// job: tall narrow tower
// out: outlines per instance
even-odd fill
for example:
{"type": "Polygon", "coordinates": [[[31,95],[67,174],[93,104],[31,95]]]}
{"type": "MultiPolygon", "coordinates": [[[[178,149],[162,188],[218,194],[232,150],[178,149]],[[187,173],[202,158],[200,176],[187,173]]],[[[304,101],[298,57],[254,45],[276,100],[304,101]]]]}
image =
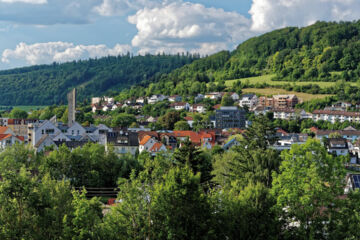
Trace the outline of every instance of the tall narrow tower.
{"type": "Polygon", "coordinates": [[[73,123],[74,123],[76,119],[75,120],[76,108],[76,89],[74,88],[73,90],[69,92],[67,96],[68,102],[68,126],[71,127],[73,123]]]}

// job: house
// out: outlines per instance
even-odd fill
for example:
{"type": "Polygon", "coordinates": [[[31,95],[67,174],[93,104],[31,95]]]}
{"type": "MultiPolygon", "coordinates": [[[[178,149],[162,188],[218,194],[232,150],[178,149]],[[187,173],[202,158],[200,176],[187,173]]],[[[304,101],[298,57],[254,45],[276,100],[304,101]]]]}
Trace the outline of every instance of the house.
{"type": "Polygon", "coordinates": [[[152,155],[156,155],[158,153],[162,152],[166,152],[167,150],[164,144],[160,142],[155,142],[157,143],[154,143],[152,147],[148,150],[152,155]]]}
{"type": "Polygon", "coordinates": [[[354,141],[356,141],[360,136],[360,131],[356,130],[347,130],[343,129],[345,130],[317,130],[315,133],[316,138],[321,140],[322,139],[325,137],[328,138],[332,134],[338,134],[343,138],[353,142],[354,141]]]}
{"type": "Polygon", "coordinates": [[[239,102],[239,106],[242,107],[247,107],[248,109],[252,109],[256,107],[258,103],[259,99],[258,98],[255,94],[246,94],[242,96],[239,102]]]}
{"type": "Polygon", "coordinates": [[[28,124],[38,122],[38,120],[34,119],[8,119],[8,124],[7,126],[12,130],[14,135],[18,136],[22,136],[26,139],[24,140],[27,141],[28,128],[28,124]]]}
{"type": "Polygon", "coordinates": [[[111,111],[113,111],[117,109],[122,107],[122,104],[114,104],[111,109],[111,111]]]}
{"type": "MultiPolygon", "coordinates": [[[[179,142],[188,140],[192,142],[195,146],[202,147],[204,146],[204,144],[204,143],[209,142],[211,146],[215,145],[216,135],[214,131],[200,131],[199,133],[191,131],[174,131],[173,134],[177,139],[179,142]]],[[[205,145],[207,148],[208,146],[209,145],[205,145]]]]}
{"type": "Polygon", "coordinates": [[[280,136],[278,140],[276,142],[272,147],[274,149],[281,151],[286,150],[290,150],[291,146],[294,144],[303,144],[307,142],[308,136],[307,134],[288,133],[288,134],[280,136]]]}
{"type": "Polygon", "coordinates": [[[0,118],[0,126],[8,126],[8,119],[10,118],[0,118]]]}
{"type": "Polygon", "coordinates": [[[24,143],[24,137],[16,136],[15,136],[11,134],[0,134],[0,150],[4,150],[4,149],[13,145],[17,143],[24,143]]]}
{"type": "Polygon", "coordinates": [[[275,95],[273,96],[274,102],[274,107],[277,108],[294,108],[299,102],[299,98],[298,100],[297,96],[292,94],[293,95],[275,95]]]}
{"type": "Polygon", "coordinates": [[[360,174],[348,174],[346,177],[346,185],[344,190],[345,194],[347,194],[351,191],[360,190],[360,174]]]}
{"type": "Polygon", "coordinates": [[[144,104],[145,102],[145,98],[141,97],[136,99],[136,103],[144,104]]]}
{"type": "Polygon", "coordinates": [[[205,105],[201,104],[194,104],[190,106],[190,111],[192,112],[205,113],[206,111],[205,105]]]}
{"type": "Polygon", "coordinates": [[[198,102],[203,100],[205,96],[204,95],[199,93],[198,95],[197,93],[197,97],[196,95],[194,99],[196,103],[197,102],[198,102]]]}
{"type": "Polygon", "coordinates": [[[106,112],[112,110],[113,105],[108,104],[103,106],[102,107],[102,111],[106,112]]]}
{"type": "Polygon", "coordinates": [[[114,103],[114,98],[105,96],[103,97],[93,97],[91,100],[91,104],[93,105],[98,104],[98,106],[101,102],[114,103]]]}
{"type": "Polygon", "coordinates": [[[54,146],[54,149],[58,149],[57,145],[55,143],[49,135],[45,134],[46,135],[43,135],[39,141],[35,144],[34,149],[35,149],[37,153],[44,151],[46,147],[54,146]]]}
{"type": "Polygon", "coordinates": [[[147,135],[143,137],[139,143],[139,151],[140,153],[144,151],[149,151],[156,142],[157,144],[157,140],[156,140],[150,136],[148,135],[147,135]]]}
{"type": "Polygon", "coordinates": [[[156,94],[158,95],[153,95],[149,98],[148,99],[148,103],[150,104],[154,104],[158,102],[163,101],[166,99],[166,96],[165,96],[161,94],[156,94]]]}
{"type": "Polygon", "coordinates": [[[68,137],[69,136],[77,136],[85,134],[86,132],[85,128],[82,126],[77,122],[75,122],[72,126],[68,128],[66,133],[68,137]]]}
{"type": "Polygon", "coordinates": [[[345,138],[330,138],[328,141],[328,147],[327,145],[328,152],[337,156],[345,156],[349,154],[348,144],[345,138]]]}
{"type": "Polygon", "coordinates": [[[175,134],[169,133],[160,133],[160,138],[161,142],[171,149],[171,150],[175,150],[177,147],[177,140],[175,136],[173,135],[175,134]]]}
{"type": "Polygon", "coordinates": [[[194,120],[192,117],[188,116],[184,118],[192,129],[193,126],[194,120]]]}
{"type": "Polygon", "coordinates": [[[273,110],[274,115],[274,119],[278,119],[291,120],[298,118],[301,119],[305,119],[309,117],[303,109],[300,110],[291,108],[279,108],[273,110]]]}
{"type": "Polygon", "coordinates": [[[265,97],[263,96],[259,98],[259,105],[265,107],[284,108],[294,108],[299,102],[299,100],[296,95],[275,95],[272,97],[265,97]]]}
{"type": "Polygon", "coordinates": [[[360,123],[360,112],[355,112],[339,111],[319,110],[314,110],[312,114],[312,119],[315,121],[323,120],[325,121],[329,121],[332,123],[334,123],[338,121],[341,122],[347,121],[352,122],[360,123]]]}
{"type": "Polygon", "coordinates": [[[138,135],[138,133],[125,130],[119,130],[121,131],[107,132],[106,136],[105,145],[107,151],[110,145],[114,148],[114,152],[118,154],[127,154],[136,155],[137,152],[139,148],[138,135]]]}
{"type": "Polygon", "coordinates": [[[270,107],[258,106],[254,108],[253,111],[256,117],[257,116],[262,115],[266,115],[267,112],[271,112],[272,108],[270,107]]]}
{"type": "Polygon", "coordinates": [[[182,97],[178,95],[175,95],[171,96],[168,98],[169,102],[181,102],[182,101],[182,97]]]}
{"type": "Polygon", "coordinates": [[[238,101],[240,98],[240,97],[237,93],[233,92],[221,92],[220,95],[221,93],[221,97],[222,97],[227,94],[231,97],[234,102],[238,101]]]}
{"type": "Polygon", "coordinates": [[[189,103],[183,102],[174,102],[176,103],[171,103],[170,106],[172,108],[179,111],[182,110],[188,111],[190,108],[190,107],[189,103]]]}
{"type": "Polygon", "coordinates": [[[92,112],[95,113],[97,111],[102,111],[103,107],[99,105],[95,104],[93,104],[92,107],[92,112]]]}
{"type": "Polygon", "coordinates": [[[215,114],[216,122],[216,128],[224,129],[227,128],[244,128],[246,120],[245,115],[246,113],[243,109],[239,109],[235,106],[226,107],[222,106],[218,111],[217,109],[215,114]]]}
{"type": "Polygon", "coordinates": [[[151,116],[147,118],[146,121],[150,123],[155,123],[157,120],[157,118],[151,116]]]}
{"type": "Polygon", "coordinates": [[[218,92],[213,92],[205,94],[205,97],[203,98],[206,98],[214,100],[220,99],[222,98],[222,94],[218,92]]]}

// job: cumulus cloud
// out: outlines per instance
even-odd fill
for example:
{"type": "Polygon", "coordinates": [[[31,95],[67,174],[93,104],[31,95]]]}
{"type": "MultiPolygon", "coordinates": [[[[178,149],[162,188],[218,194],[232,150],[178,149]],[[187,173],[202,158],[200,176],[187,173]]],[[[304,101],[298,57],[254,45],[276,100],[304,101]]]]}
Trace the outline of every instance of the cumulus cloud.
{"type": "Polygon", "coordinates": [[[11,60],[25,60],[27,64],[44,64],[54,62],[63,62],[81,59],[100,57],[111,55],[115,56],[117,55],[124,54],[131,51],[131,46],[127,45],[123,45],[117,44],[113,48],[109,48],[105,45],[76,45],[72,43],[64,42],[49,42],[47,43],[42,43],[30,44],[22,43],[18,44],[14,50],[10,49],[4,50],[2,54],[2,62],[6,63],[10,63],[11,60]]]}
{"type": "Polygon", "coordinates": [[[289,26],[307,26],[319,20],[330,21],[338,21],[342,20],[347,21],[355,20],[360,18],[360,1],[356,0],[253,0],[253,3],[249,12],[252,17],[252,30],[264,32],[278,28],[289,26]]]}
{"type": "Polygon", "coordinates": [[[150,52],[167,52],[172,53],[182,51],[198,52],[202,54],[210,54],[223,49],[228,49],[233,47],[241,41],[249,37],[251,34],[249,30],[250,26],[250,20],[235,12],[227,12],[222,9],[210,8],[205,7],[204,5],[186,2],[177,1],[167,4],[163,4],[159,7],[151,8],[144,8],[128,18],[128,20],[131,24],[135,24],[138,31],[137,35],[132,40],[132,46],[140,48],[139,53],[150,52]]]}
{"type": "Polygon", "coordinates": [[[110,16],[121,15],[119,16],[126,14],[127,12],[135,10],[136,11],[143,8],[153,8],[159,5],[163,1],[159,0],[103,0],[103,2],[99,5],[94,7],[94,11],[103,16],[110,16]]]}
{"type": "Polygon", "coordinates": [[[16,3],[18,2],[32,4],[46,4],[47,2],[47,0],[0,0],[0,2],[9,3],[16,3]]]}

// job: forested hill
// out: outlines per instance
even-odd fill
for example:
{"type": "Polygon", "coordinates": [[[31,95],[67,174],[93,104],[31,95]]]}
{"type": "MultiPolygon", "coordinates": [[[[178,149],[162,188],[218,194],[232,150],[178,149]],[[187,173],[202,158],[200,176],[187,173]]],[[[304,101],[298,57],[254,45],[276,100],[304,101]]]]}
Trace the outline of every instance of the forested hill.
{"type": "MultiPolygon", "coordinates": [[[[275,80],[296,81],[335,81],[342,79],[349,81],[357,81],[360,76],[360,21],[355,22],[318,22],[313,25],[303,28],[289,27],[273,31],[257,37],[252,38],[242,43],[233,52],[223,51],[208,57],[199,59],[190,64],[175,70],[162,79],[159,83],[153,84],[147,89],[132,90],[131,94],[149,94],[161,92],[172,94],[194,94],[199,91],[209,90],[208,82],[220,82],[220,86],[223,81],[267,74],[275,74],[275,80]]],[[[124,93],[121,94],[126,97],[124,93]]]]}
{"type": "Polygon", "coordinates": [[[99,59],[93,59],[59,64],[55,63],[51,65],[40,65],[29,67],[0,71],[0,105],[48,105],[66,103],[66,94],[72,88],[76,87],[78,90],[78,100],[80,101],[91,96],[102,95],[113,91],[117,92],[130,86],[140,84],[146,85],[149,82],[156,81],[162,75],[191,62],[200,57],[191,55],[158,55],[132,56],[128,55],[115,57],[106,57],[99,59]]]}

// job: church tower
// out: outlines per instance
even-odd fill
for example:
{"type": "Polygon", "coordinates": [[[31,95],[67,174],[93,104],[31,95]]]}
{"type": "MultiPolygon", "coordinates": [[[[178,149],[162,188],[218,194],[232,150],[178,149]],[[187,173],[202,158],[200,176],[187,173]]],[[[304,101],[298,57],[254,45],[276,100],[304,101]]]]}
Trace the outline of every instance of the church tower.
{"type": "Polygon", "coordinates": [[[68,104],[68,127],[71,127],[74,122],[75,124],[76,118],[75,120],[76,108],[76,90],[75,88],[70,92],[69,92],[67,96],[68,104]]]}

